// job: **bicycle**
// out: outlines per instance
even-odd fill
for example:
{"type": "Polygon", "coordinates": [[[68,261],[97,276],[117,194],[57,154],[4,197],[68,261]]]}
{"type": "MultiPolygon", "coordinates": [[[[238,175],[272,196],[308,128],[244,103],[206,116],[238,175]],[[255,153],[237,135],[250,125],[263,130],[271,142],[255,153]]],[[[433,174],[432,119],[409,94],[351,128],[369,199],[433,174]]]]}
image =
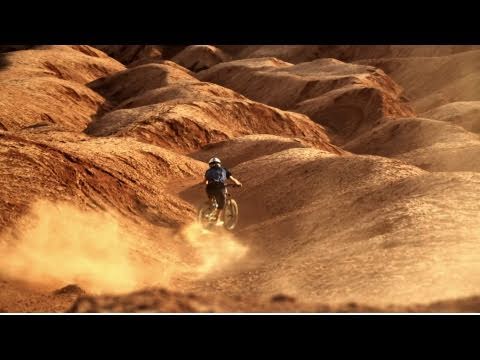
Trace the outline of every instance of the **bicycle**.
{"type": "MultiPolygon", "coordinates": [[[[228,230],[233,230],[238,222],[238,205],[231,195],[228,191],[227,187],[241,187],[235,184],[228,184],[225,186],[226,196],[226,200],[223,217],[223,227],[228,230]]],[[[211,197],[204,206],[199,209],[198,215],[198,219],[204,228],[209,228],[213,226],[216,222],[217,215],[218,209],[218,205],[215,197],[211,197]]]]}

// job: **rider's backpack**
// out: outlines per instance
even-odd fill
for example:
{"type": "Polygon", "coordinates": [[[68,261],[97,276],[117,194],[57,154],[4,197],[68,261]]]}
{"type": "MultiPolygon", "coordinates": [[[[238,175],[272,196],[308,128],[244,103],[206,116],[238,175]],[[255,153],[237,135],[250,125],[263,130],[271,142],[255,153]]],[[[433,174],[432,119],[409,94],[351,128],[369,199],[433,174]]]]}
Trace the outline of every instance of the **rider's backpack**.
{"type": "Polygon", "coordinates": [[[227,174],[225,169],[221,167],[215,167],[208,169],[205,176],[209,183],[220,184],[224,184],[227,179],[227,174]]]}

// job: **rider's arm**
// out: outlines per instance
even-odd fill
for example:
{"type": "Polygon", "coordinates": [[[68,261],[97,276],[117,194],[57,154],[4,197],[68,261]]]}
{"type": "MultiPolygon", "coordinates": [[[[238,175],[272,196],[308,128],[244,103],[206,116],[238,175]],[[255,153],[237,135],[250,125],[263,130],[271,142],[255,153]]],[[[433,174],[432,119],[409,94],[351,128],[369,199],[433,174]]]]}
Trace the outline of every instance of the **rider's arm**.
{"type": "Polygon", "coordinates": [[[242,186],[241,182],[237,180],[237,179],[232,176],[230,176],[229,179],[233,181],[236,185],[241,186],[242,186]]]}

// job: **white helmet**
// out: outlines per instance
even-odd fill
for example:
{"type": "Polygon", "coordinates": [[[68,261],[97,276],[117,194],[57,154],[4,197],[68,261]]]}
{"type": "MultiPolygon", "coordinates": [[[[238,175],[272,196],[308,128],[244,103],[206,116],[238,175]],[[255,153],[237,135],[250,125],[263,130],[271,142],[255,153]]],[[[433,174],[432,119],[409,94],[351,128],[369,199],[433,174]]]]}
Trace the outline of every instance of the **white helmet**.
{"type": "Polygon", "coordinates": [[[216,157],[214,157],[210,159],[208,163],[210,167],[215,166],[216,164],[220,165],[221,163],[220,159],[216,157]]]}

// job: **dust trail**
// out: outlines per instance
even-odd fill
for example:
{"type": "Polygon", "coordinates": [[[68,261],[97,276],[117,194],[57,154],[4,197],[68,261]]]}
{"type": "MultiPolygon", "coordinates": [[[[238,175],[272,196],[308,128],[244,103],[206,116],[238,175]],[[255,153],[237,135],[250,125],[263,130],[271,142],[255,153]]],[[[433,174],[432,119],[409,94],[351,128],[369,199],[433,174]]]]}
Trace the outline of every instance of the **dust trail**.
{"type": "Polygon", "coordinates": [[[210,231],[203,228],[201,224],[197,223],[192,223],[180,231],[180,236],[187,241],[189,245],[193,248],[196,254],[198,261],[194,268],[195,273],[201,276],[208,274],[218,269],[222,269],[226,266],[239,260],[244,257],[248,249],[244,246],[237,242],[234,236],[225,230],[210,231]]]}
{"type": "Polygon", "coordinates": [[[198,224],[187,225],[175,234],[167,231],[159,232],[161,238],[149,239],[139,233],[120,225],[122,220],[111,214],[80,210],[67,204],[54,204],[42,201],[33,205],[30,212],[19,221],[14,228],[3,232],[0,244],[0,275],[52,288],[74,283],[93,293],[119,293],[132,291],[146,286],[157,285],[169,286],[172,278],[181,276],[198,279],[239,259],[246,253],[247,249],[236,241],[232,234],[205,232],[198,224]],[[185,258],[180,255],[185,253],[190,254],[185,258]],[[161,245],[169,244],[170,248],[161,245]]]}

